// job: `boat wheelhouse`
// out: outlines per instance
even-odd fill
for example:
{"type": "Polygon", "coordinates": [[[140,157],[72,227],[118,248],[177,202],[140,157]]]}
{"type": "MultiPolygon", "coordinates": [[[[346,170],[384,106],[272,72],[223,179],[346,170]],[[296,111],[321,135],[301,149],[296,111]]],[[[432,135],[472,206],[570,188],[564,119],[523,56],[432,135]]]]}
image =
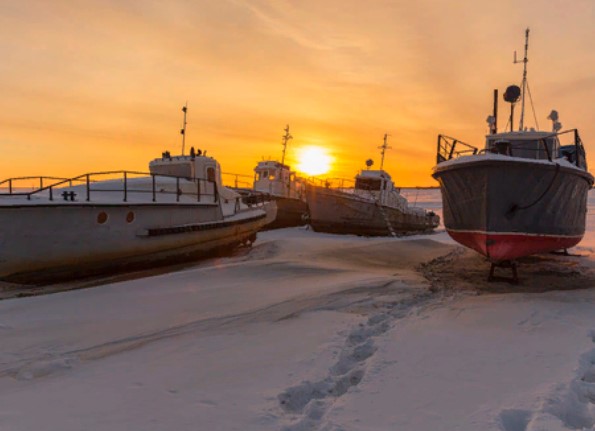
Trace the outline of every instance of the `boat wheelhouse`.
{"type": "Polygon", "coordinates": [[[355,183],[353,191],[354,194],[365,198],[370,198],[380,205],[405,210],[407,209],[423,213],[424,209],[413,207],[409,207],[407,200],[400,193],[400,188],[396,187],[389,173],[383,170],[375,170],[367,169],[361,171],[355,178],[355,183]]]}
{"type": "Polygon", "coordinates": [[[277,161],[260,161],[255,168],[254,190],[260,192],[276,197],[304,200],[305,181],[298,177],[295,172],[291,171],[290,167],[277,161]]]}

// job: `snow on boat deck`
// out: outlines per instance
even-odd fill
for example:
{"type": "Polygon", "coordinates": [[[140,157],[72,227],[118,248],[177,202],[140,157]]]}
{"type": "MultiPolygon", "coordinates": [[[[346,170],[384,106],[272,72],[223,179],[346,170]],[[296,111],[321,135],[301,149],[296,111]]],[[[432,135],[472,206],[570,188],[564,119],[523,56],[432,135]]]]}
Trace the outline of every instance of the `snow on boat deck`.
{"type": "Polygon", "coordinates": [[[0,429],[13,430],[235,430],[478,430],[528,431],[593,428],[595,418],[595,320],[595,265],[590,248],[578,249],[585,258],[553,257],[534,262],[523,288],[497,283],[491,292],[483,281],[489,267],[483,260],[458,248],[443,234],[396,239],[327,235],[296,228],[263,232],[250,252],[215,260],[168,274],[49,295],[0,301],[0,429]],[[550,265],[567,262],[563,276],[548,276],[550,265]],[[540,271],[552,284],[531,280],[540,271]],[[433,283],[438,272],[446,274],[441,283],[433,283]]]}

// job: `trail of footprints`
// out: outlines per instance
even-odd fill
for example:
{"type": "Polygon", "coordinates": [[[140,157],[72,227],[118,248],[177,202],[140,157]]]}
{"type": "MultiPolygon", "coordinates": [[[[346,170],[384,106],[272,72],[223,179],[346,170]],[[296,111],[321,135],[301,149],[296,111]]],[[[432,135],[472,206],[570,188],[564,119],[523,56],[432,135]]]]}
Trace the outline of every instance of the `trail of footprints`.
{"type": "MultiPolygon", "coordinates": [[[[291,424],[284,426],[281,431],[304,431],[308,430],[331,431],[342,431],[332,424],[324,421],[324,417],[337,400],[362,381],[367,369],[367,363],[376,351],[374,338],[388,331],[395,320],[403,317],[411,311],[413,302],[420,304],[419,298],[399,303],[378,314],[371,316],[367,321],[350,332],[335,364],[330,367],[327,376],[315,382],[307,381],[289,388],[277,396],[280,407],[292,420],[291,424]]],[[[581,356],[576,376],[568,385],[562,385],[545,397],[540,408],[535,411],[520,409],[507,409],[500,412],[498,420],[502,431],[540,431],[554,429],[579,430],[595,430],[595,347],[581,356]]],[[[590,336],[595,344],[595,329],[590,336]]]]}
{"type": "MultiPolygon", "coordinates": [[[[508,409],[501,412],[499,416],[502,431],[534,431],[552,429],[559,429],[560,422],[566,430],[595,430],[595,347],[581,356],[576,376],[567,386],[558,388],[544,400],[543,404],[538,412],[527,410],[508,409]]],[[[595,343],[595,329],[590,335],[592,342],[595,343]]]]}
{"type": "Polygon", "coordinates": [[[419,304],[420,298],[412,298],[398,303],[386,306],[387,310],[381,313],[371,316],[365,324],[361,324],[353,330],[349,334],[335,364],[330,367],[327,376],[316,382],[305,381],[295,386],[290,387],[277,396],[281,409],[293,419],[292,423],[282,428],[283,431],[327,430],[340,431],[331,424],[323,424],[323,418],[334,402],[360,383],[365,375],[368,359],[372,357],[377,349],[374,343],[374,338],[388,331],[395,319],[401,318],[408,314],[414,304],[419,304]]]}

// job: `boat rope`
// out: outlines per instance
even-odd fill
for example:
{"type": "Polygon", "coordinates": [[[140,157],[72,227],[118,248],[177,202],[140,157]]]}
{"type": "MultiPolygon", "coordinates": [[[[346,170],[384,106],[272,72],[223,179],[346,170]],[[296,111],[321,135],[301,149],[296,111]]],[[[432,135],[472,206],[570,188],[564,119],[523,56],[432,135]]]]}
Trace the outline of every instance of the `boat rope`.
{"type": "Polygon", "coordinates": [[[514,215],[515,211],[527,209],[535,205],[543,199],[549,191],[554,183],[559,173],[560,169],[560,164],[556,163],[555,173],[552,179],[547,187],[544,191],[535,201],[528,205],[520,206],[514,203],[508,211],[506,215],[514,215]]]}
{"type": "Polygon", "coordinates": [[[384,219],[387,226],[389,233],[390,231],[391,236],[396,237],[397,235],[392,226],[390,222],[390,220],[383,206],[379,203],[377,203],[379,209],[384,219]]]}
{"type": "Polygon", "coordinates": [[[527,80],[527,89],[532,110],[534,118],[535,124],[536,129],[539,130],[539,127],[535,109],[532,97],[531,91],[530,90],[529,83],[527,80]]]}

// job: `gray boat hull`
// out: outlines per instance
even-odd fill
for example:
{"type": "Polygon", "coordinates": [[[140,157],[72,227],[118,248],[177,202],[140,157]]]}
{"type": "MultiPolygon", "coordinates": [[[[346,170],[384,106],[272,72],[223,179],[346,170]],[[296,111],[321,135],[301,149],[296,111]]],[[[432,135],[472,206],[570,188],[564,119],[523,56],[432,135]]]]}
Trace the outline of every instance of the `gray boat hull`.
{"type": "Polygon", "coordinates": [[[447,232],[458,242],[479,252],[493,261],[505,261],[532,254],[562,249],[576,245],[584,236],[587,207],[587,194],[593,183],[593,177],[586,171],[557,163],[515,158],[494,159],[481,156],[469,156],[468,161],[460,160],[453,164],[437,165],[432,176],[440,182],[443,206],[443,219],[447,232]]]}
{"type": "Polygon", "coordinates": [[[303,200],[291,198],[277,197],[271,198],[277,203],[277,215],[274,221],[264,227],[264,230],[275,229],[289,227],[301,226],[305,224],[306,216],[308,212],[307,204],[303,200]]]}
{"type": "Polygon", "coordinates": [[[398,209],[379,205],[372,201],[362,199],[355,195],[324,187],[308,185],[306,193],[310,216],[310,224],[315,231],[321,232],[362,235],[367,236],[381,236],[400,235],[432,231],[440,223],[437,215],[402,211],[398,209]]]}

